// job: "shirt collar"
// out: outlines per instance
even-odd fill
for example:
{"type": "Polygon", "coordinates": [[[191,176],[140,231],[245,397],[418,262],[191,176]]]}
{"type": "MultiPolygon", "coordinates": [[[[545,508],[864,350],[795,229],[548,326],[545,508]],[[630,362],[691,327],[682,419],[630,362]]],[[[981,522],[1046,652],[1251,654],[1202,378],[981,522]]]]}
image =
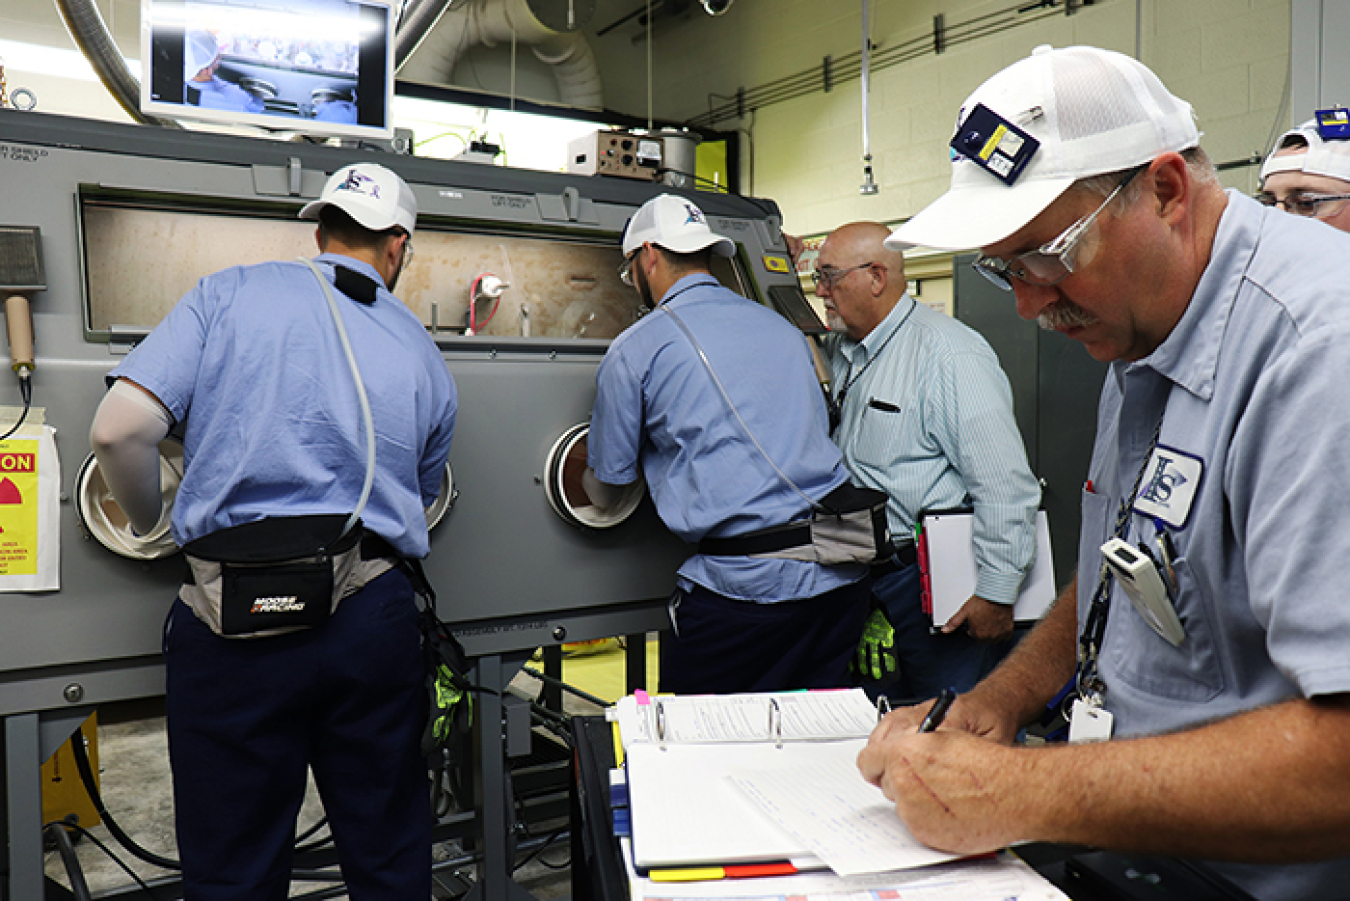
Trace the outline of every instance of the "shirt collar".
{"type": "Polygon", "coordinates": [[[381,290],[389,291],[383,278],[373,265],[368,263],[345,255],[333,253],[322,253],[314,260],[332,266],[340,265],[364,275],[374,280],[381,290]]]}
{"type": "Polygon", "coordinates": [[[1207,265],[1180,320],[1162,344],[1149,356],[1130,365],[1148,366],[1203,401],[1209,401],[1213,395],[1216,371],[1225,332],[1249,264],[1257,246],[1263,207],[1235,190],[1229,190],[1227,203],[1220,219],[1207,265]]]}
{"type": "Polygon", "coordinates": [[[694,273],[685,276],[676,281],[661,298],[660,303],[665,303],[669,300],[675,300],[677,294],[683,296],[684,293],[693,288],[702,285],[717,287],[721,284],[709,273],[694,273]]]}
{"type": "Polygon", "coordinates": [[[906,319],[918,302],[905,292],[885,318],[867,335],[860,341],[856,341],[845,333],[843,337],[843,346],[852,354],[855,348],[861,348],[865,359],[870,359],[886,342],[906,319]]]}

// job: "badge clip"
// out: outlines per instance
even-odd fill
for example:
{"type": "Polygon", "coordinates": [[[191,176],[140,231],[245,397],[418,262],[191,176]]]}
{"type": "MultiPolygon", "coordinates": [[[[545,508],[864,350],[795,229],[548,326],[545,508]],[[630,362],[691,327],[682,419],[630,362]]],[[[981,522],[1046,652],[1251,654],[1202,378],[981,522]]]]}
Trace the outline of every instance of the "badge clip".
{"type": "Polygon", "coordinates": [[[1040,146],[1039,142],[1023,130],[982,104],[977,104],[960,124],[950,144],[955,153],[975,163],[1008,185],[1013,185],[1040,146]]]}
{"type": "Polygon", "coordinates": [[[1350,139],[1350,111],[1344,108],[1331,108],[1333,109],[1316,110],[1315,119],[1319,136],[1324,140],[1343,140],[1350,139]]]}

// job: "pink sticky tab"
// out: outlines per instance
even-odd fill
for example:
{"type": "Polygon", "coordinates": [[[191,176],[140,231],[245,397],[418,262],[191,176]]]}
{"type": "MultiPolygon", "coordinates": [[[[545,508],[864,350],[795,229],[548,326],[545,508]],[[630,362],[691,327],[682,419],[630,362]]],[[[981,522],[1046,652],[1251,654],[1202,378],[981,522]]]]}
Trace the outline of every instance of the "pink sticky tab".
{"type": "Polygon", "coordinates": [[[650,703],[650,696],[644,689],[638,689],[633,693],[638,706],[648,706],[650,703]]]}

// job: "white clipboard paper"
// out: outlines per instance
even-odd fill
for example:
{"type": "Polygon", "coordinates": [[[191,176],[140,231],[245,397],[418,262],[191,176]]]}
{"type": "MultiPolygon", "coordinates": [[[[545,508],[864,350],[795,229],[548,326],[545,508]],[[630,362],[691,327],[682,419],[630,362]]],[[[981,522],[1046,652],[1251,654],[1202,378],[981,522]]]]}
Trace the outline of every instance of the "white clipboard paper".
{"type": "MultiPolygon", "coordinates": [[[[925,546],[920,555],[925,593],[924,606],[931,614],[934,627],[944,626],[976,591],[976,568],[973,544],[973,512],[943,512],[923,515],[921,540],[925,546]]],[[[1018,622],[1033,622],[1042,617],[1055,597],[1054,568],[1047,514],[1041,509],[1036,518],[1037,551],[1032,570],[1027,574],[1014,607],[1014,619],[1018,622]]]]}

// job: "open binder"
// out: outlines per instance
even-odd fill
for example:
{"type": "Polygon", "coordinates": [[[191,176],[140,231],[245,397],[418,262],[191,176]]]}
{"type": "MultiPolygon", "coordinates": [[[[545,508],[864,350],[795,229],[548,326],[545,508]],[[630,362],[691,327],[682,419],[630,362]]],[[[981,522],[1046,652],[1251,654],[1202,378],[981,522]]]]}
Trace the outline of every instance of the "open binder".
{"type": "MultiPolygon", "coordinates": [[[[863,781],[855,761],[877,721],[877,709],[860,688],[852,690],[648,698],[645,694],[623,698],[618,705],[618,718],[626,762],[630,822],[634,862],[641,869],[789,861],[801,869],[823,868],[828,862],[815,853],[815,833],[830,828],[819,809],[791,809],[791,803],[769,804],[777,813],[771,816],[764,802],[774,800],[774,781],[837,795],[862,794],[881,807],[898,831],[904,829],[878,790],[863,781]]],[[[948,855],[919,845],[911,839],[900,865],[917,866],[953,859],[948,855]]]]}
{"type": "MultiPolygon", "coordinates": [[[[923,514],[918,536],[918,551],[921,585],[921,601],[935,628],[945,625],[976,591],[976,565],[972,541],[974,513],[968,511],[946,511],[923,514]]],[[[1014,607],[1015,622],[1032,622],[1041,618],[1055,598],[1054,568],[1047,514],[1041,509],[1036,518],[1037,551],[1033,567],[1025,579],[1014,607]]]]}

